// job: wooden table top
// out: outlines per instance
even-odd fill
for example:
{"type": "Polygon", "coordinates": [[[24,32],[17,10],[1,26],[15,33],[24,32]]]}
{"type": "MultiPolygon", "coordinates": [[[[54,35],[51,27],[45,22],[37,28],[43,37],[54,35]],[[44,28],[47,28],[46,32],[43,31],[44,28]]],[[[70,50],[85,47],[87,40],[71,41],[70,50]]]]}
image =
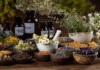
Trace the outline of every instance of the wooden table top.
{"type": "Polygon", "coordinates": [[[58,65],[51,62],[35,62],[31,64],[17,64],[9,66],[0,66],[0,70],[100,70],[100,58],[98,58],[93,64],[89,65],[81,65],[75,62],[71,62],[65,65],[58,65]]]}

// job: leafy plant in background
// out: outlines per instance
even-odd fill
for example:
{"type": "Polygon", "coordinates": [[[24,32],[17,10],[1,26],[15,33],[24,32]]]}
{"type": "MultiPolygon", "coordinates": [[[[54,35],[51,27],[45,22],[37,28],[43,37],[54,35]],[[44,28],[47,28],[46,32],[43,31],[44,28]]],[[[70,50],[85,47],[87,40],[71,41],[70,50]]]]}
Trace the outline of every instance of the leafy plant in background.
{"type": "Polygon", "coordinates": [[[71,9],[76,8],[77,12],[81,14],[87,13],[90,12],[90,11],[95,9],[95,6],[93,5],[92,4],[89,0],[51,0],[55,2],[55,4],[58,4],[60,8],[67,10],[71,9]]]}
{"type": "Polygon", "coordinates": [[[4,20],[6,20],[6,17],[11,18],[15,16],[15,0],[0,0],[0,13],[1,21],[3,24],[4,20]]]}
{"type": "Polygon", "coordinates": [[[60,26],[66,28],[66,31],[67,29],[70,33],[83,32],[89,32],[93,30],[95,28],[92,28],[92,25],[87,23],[88,24],[84,23],[83,24],[82,16],[79,15],[75,10],[75,9],[68,11],[67,12],[65,11],[60,13],[64,16],[62,17],[64,18],[60,19],[56,17],[49,17],[52,18],[54,20],[55,20],[56,23],[60,24],[60,26]]]}

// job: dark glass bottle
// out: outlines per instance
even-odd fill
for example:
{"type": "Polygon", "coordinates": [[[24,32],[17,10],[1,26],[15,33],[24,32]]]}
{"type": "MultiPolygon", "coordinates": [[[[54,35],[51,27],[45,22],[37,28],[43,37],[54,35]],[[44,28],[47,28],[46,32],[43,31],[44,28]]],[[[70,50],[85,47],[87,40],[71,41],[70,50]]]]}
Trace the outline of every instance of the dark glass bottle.
{"type": "Polygon", "coordinates": [[[31,14],[33,21],[35,24],[35,34],[37,34],[38,36],[39,32],[39,27],[38,22],[39,24],[38,19],[36,16],[36,11],[32,10],[31,9],[31,14]]]}
{"type": "Polygon", "coordinates": [[[48,26],[49,34],[49,38],[52,39],[54,35],[55,31],[53,26],[53,22],[48,22],[48,26]]]}
{"type": "Polygon", "coordinates": [[[46,22],[42,22],[41,25],[42,26],[41,29],[41,35],[45,34],[48,35],[48,31],[47,24],[46,22]]]}
{"type": "Polygon", "coordinates": [[[40,34],[38,35],[42,35],[44,30],[43,27],[43,22],[40,22],[40,34]]]}
{"type": "Polygon", "coordinates": [[[22,17],[20,16],[16,16],[15,19],[14,28],[14,32],[15,36],[16,36],[21,39],[23,39],[24,35],[24,26],[22,21],[22,17]]]}
{"type": "Polygon", "coordinates": [[[34,12],[32,11],[26,11],[27,18],[26,16],[24,24],[25,30],[25,38],[32,38],[33,33],[35,33],[35,21],[33,17],[34,15],[33,16],[34,12]]]}
{"type": "Polygon", "coordinates": [[[11,36],[12,34],[10,23],[8,18],[5,19],[7,20],[3,23],[5,24],[4,31],[6,35],[7,36],[11,36]]]}

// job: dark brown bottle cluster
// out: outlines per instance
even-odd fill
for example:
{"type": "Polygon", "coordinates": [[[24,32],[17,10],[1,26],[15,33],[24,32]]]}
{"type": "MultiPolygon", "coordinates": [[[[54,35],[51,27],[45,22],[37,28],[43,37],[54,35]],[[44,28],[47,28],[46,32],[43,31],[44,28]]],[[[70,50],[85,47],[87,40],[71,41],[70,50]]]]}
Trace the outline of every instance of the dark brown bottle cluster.
{"type": "Polygon", "coordinates": [[[54,35],[55,31],[53,26],[53,22],[41,22],[40,25],[40,35],[46,34],[48,37],[48,38],[52,39],[54,35]]]}
{"type": "Polygon", "coordinates": [[[27,39],[32,38],[33,34],[41,35],[45,34],[49,37],[48,38],[52,39],[54,35],[55,31],[54,27],[53,26],[53,22],[49,21],[51,22],[40,22],[40,24],[36,16],[36,12],[33,10],[28,10],[26,11],[26,15],[25,19],[22,18],[25,18],[21,16],[17,16],[14,18],[14,22],[12,27],[11,25],[12,25],[7,17],[6,21],[3,23],[5,24],[3,29],[4,33],[8,36],[11,36],[12,34],[17,37],[21,39],[27,39]]]}

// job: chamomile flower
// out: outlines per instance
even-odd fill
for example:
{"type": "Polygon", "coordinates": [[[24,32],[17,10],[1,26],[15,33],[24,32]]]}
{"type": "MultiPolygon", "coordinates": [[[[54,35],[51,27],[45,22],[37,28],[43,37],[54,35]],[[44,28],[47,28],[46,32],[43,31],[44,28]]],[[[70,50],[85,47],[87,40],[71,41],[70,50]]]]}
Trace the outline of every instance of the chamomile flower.
{"type": "Polygon", "coordinates": [[[92,14],[90,13],[89,12],[88,17],[92,17],[92,14]]]}
{"type": "Polygon", "coordinates": [[[97,17],[99,17],[99,13],[95,13],[93,14],[97,17]]]}
{"type": "Polygon", "coordinates": [[[44,33],[41,37],[43,38],[41,39],[47,39],[47,35],[45,34],[44,33]]]}
{"type": "Polygon", "coordinates": [[[42,44],[44,44],[44,41],[41,39],[39,39],[39,43],[42,44]]]}
{"type": "Polygon", "coordinates": [[[54,44],[59,44],[59,41],[57,40],[51,40],[51,43],[54,44]]]}
{"type": "Polygon", "coordinates": [[[99,35],[100,31],[99,29],[97,33],[98,33],[99,35]]]}
{"type": "Polygon", "coordinates": [[[97,39],[98,38],[100,37],[100,33],[98,31],[96,34],[97,39]]]}
{"type": "Polygon", "coordinates": [[[46,39],[45,42],[45,44],[49,44],[50,43],[49,39],[46,39]]]}
{"type": "Polygon", "coordinates": [[[55,40],[51,40],[51,43],[54,44],[55,42],[55,40]]]}
{"type": "Polygon", "coordinates": [[[98,24],[97,26],[96,24],[96,28],[99,28],[98,24]]]}
{"type": "Polygon", "coordinates": [[[42,37],[40,36],[38,36],[38,39],[42,39],[42,37]]]}
{"type": "Polygon", "coordinates": [[[57,40],[54,41],[56,42],[54,43],[59,44],[59,41],[57,40]]]}
{"type": "Polygon", "coordinates": [[[100,24],[100,21],[97,22],[100,24]]]}
{"type": "Polygon", "coordinates": [[[37,39],[39,37],[35,34],[33,34],[33,39],[37,39]]]}
{"type": "Polygon", "coordinates": [[[86,16],[83,16],[82,19],[85,20],[86,18],[86,16]]]}

